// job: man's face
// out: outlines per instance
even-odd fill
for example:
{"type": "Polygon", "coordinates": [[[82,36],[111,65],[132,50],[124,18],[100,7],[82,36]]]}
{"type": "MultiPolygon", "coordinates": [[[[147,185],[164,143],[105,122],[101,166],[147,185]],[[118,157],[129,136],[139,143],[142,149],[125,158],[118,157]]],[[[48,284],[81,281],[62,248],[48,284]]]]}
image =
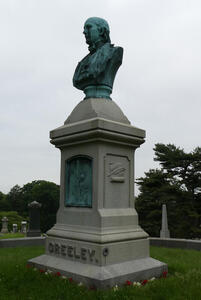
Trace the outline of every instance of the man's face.
{"type": "Polygon", "coordinates": [[[87,21],[84,26],[84,29],[83,34],[85,35],[86,41],[86,42],[89,46],[99,41],[100,41],[101,37],[100,39],[100,34],[99,30],[97,26],[94,22],[87,21]]]}

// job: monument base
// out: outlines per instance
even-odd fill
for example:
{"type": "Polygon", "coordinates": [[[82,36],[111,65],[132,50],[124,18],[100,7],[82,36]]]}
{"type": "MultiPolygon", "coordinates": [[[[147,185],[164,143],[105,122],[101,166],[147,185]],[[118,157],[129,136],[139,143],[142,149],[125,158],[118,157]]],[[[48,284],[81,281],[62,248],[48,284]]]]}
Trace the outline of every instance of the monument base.
{"type": "Polygon", "coordinates": [[[116,285],[124,285],[127,280],[134,282],[155,277],[160,277],[163,271],[167,270],[167,265],[161,262],[149,257],[105,266],[99,266],[72,261],[66,261],[65,259],[48,255],[42,255],[28,261],[28,265],[29,264],[40,269],[51,270],[55,272],[59,272],[63,275],[73,279],[75,282],[79,283],[81,282],[85,285],[89,287],[95,287],[101,289],[108,288],[112,287],[116,285]]]}
{"type": "Polygon", "coordinates": [[[49,237],[46,238],[46,254],[39,256],[28,261],[29,264],[39,269],[48,270],[55,272],[59,272],[63,275],[73,279],[77,283],[81,282],[85,285],[89,287],[93,286],[97,288],[108,288],[117,285],[123,285],[127,280],[132,281],[138,281],[152,278],[153,277],[160,277],[164,271],[167,271],[167,266],[166,264],[149,257],[149,242],[148,238],[144,238],[126,241],[107,243],[93,243],[57,237],[49,237]]]}
{"type": "Polygon", "coordinates": [[[1,232],[1,234],[6,234],[10,232],[6,229],[2,229],[1,232]]]}
{"type": "Polygon", "coordinates": [[[33,230],[35,231],[28,231],[26,234],[27,237],[40,237],[41,235],[41,231],[39,231],[41,230],[37,231],[33,230]]]}

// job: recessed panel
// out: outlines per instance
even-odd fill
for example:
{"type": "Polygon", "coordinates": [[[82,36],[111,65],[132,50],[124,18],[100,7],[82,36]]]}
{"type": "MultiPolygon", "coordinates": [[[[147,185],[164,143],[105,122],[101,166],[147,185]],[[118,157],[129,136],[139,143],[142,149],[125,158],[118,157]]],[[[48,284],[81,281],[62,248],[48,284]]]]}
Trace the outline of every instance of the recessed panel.
{"type": "Polygon", "coordinates": [[[128,208],[129,206],[130,190],[130,164],[129,160],[127,156],[123,156],[110,154],[105,155],[105,188],[104,186],[105,191],[104,208],[128,208]]]}
{"type": "Polygon", "coordinates": [[[65,206],[84,207],[92,207],[92,159],[88,157],[82,156],[76,156],[66,161],[66,170],[65,193],[65,206]]]}

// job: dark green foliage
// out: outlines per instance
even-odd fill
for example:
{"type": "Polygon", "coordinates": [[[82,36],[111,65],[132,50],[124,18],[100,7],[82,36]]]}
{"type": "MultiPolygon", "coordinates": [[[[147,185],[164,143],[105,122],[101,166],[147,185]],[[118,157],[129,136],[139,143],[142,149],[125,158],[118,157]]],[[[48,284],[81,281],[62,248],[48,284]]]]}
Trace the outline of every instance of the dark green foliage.
{"type": "Polygon", "coordinates": [[[29,214],[28,204],[34,201],[41,202],[42,206],[40,210],[41,220],[41,232],[45,232],[53,226],[56,222],[56,213],[58,209],[59,205],[59,186],[54,183],[42,180],[37,180],[39,181],[34,181],[26,184],[22,187],[15,185],[6,196],[6,202],[10,209],[15,211],[24,218],[28,218],[29,214]]]}
{"type": "Polygon", "coordinates": [[[197,195],[201,193],[201,148],[197,147],[193,152],[189,153],[185,153],[183,149],[178,148],[174,145],[170,144],[166,145],[162,144],[156,144],[154,149],[155,153],[155,158],[153,159],[161,164],[163,170],[167,172],[172,181],[177,181],[177,184],[181,186],[179,187],[190,194],[192,198],[196,198],[196,194],[197,195]]]}
{"type": "Polygon", "coordinates": [[[6,195],[4,193],[0,192],[0,211],[7,211],[11,210],[11,206],[7,199],[6,195]]]}
{"type": "MultiPolygon", "coordinates": [[[[21,227],[21,222],[23,221],[27,221],[27,218],[25,218],[21,216],[15,211],[1,211],[0,214],[0,221],[1,221],[3,217],[7,217],[8,219],[8,230],[11,231],[12,231],[13,227],[12,224],[16,224],[18,225],[18,229],[22,228],[21,227]]],[[[2,222],[0,222],[0,229],[2,226],[2,222]]]]}
{"type": "Polygon", "coordinates": [[[11,188],[10,192],[7,194],[6,199],[9,204],[9,205],[13,211],[17,211],[17,212],[22,214],[25,208],[23,200],[21,194],[21,187],[18,185],[16,185],[12,188],[11,188]]]}
{"type": "Polygon", "coordinates": [[[8,233],[4,233],[1,237],[0,235],[0,239],[9,239],[14,238],[12,239],[21,238],[25,237],[25,234],[24,234],[20,232],[14,233],[10,232],[8,233]]]}
{"type": "Polygon", "coordinates": [[[151,170],[145,173],[145,177],[138,179],[139,188],[141,193],[136,200],[136,209],[138,210],[140,223],[143,228],[152,236],[158,236],[161,228],[161,212],[162,204],[166,204],[168,212],[168,220],[171,237],[184,238],[201,238],[201,172],[201,148],[196,148],[192,153],[185,153],[183,149],[178,148],[174,145],[170,144],[166,145],[162,144],[156,144],[154,149],[155,153],[155,157],[154,160],[159,162],[162,168],[161,169],[151,170]]]}
{"type": "Polygon", "coordinates": [[[26,207],[27,207],[29,203],[35,200],[40,203],[42,204],[42,206],[40,210],[41,216],[41,232],[45,232],[53,226],[56,222],[56,213],[58,209],[59,205],[59,186],[54,183],[46,181],[34,181],[31,183],[29,183],[23,186],[22,190],[24,202],[26,203],[26,207]]]}

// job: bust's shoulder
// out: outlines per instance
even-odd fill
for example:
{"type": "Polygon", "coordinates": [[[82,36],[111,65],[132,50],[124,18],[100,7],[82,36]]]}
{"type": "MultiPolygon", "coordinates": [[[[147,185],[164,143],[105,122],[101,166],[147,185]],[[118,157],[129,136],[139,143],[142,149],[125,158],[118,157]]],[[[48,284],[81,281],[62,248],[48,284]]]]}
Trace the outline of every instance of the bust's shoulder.
{"type": "Polygon", "coordinates": [[[113,45],[114,51],[114,52],[118,54],[123,56],[123,48],[119,46],[114,47],[113,45]]]}
{"type": "Polygon", "coordinates": [[[102,52],[106,53],[105,54],[107,53],[109,57],[114,56],[116,57],[117,56],[121,58],[123,57],[123,48],[119,46],[114,46],[113,44],[107,43],[102,47],[101,53],[102,52]]]}
{"type": "Polygon", "coordinates": [[[123,56],[123,48],[119,46],[110,45],[111,56],[112,60],[117,61],[118,61],[122,62],[123,56]]]}

